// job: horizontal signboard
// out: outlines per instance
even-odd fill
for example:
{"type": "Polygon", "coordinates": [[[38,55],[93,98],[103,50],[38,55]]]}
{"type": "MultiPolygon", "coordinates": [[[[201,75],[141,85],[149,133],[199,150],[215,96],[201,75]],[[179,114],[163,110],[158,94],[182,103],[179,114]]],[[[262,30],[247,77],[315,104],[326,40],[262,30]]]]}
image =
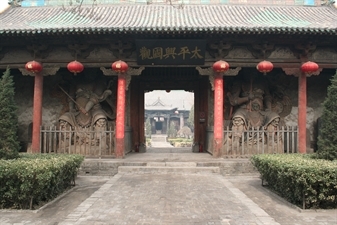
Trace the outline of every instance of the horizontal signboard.
{"type": "Polygon", "coordinates": [[[137,56],[137,63],[140,65],[203,65],[205,60],[205,56],[206,40],[182,40],[160,39],[150,40],[146,40],[136,40],[137,56]]]}

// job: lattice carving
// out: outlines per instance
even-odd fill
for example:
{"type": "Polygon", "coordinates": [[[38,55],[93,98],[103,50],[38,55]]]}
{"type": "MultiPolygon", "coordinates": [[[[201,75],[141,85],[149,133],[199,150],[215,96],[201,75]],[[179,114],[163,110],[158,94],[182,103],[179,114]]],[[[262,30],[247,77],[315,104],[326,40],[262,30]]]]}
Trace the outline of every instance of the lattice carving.
{"type": "Polygon", "coordinates": [[[114,70],[105,68],[106,67],[100,67],[100,69],[103,73],[105,76],[117,76],[118,75],[114,70]]]}
{"type": "Polygon", "coordinates": [[[137,68],[134,68],[130,67],[127,72],[128,75],[140,75],[145,68],[146,67],[142,66],[136,69],[137,68]]]}
{"type": "MultiPolygon", "coordinates": [[[[136,68],[129,67],[129,68],[127,72],[128,75],[140,75],[145,68],[146,67],[142,66],[136,69],[136,68]]],[[[104,75],[109,76],[117,76],[118,74],[114,71],[112,69],[108,69],[104,67],[100,67],[101,72],[102,71],[104,75]]]]}
{"type": "Polygon", "coordinates": [[[315,45],[311,43],[298,43],[300,44],[296,44],[292,49],[294,56],[300,59],[306,59],[311,56],[312,56],[312,54],[316,49],[316,45],[315,45]]]}
{"type": "Polygon", "coordinates": [[[214,91],[214,76],[209,76],[209,81],[211,85],[211,90],[214,91]]]}
{"type": "Polygon", "coordinates": [[[93,49],[94,48],[87,44],[71,44],[67,46],[70,51],[72,56],[76,59],[84,59],[88,57],[93,49]]]}
{"type": "MultiPolygon", "coordinates": [[[[196,70],[198,70],[200,75],[205,75],[210,76],[214,74],[214,72],[212,68],[211,67],[207,68],[204,69],[199,66],[198,67],[197,65],[196,70]]],[[[239,71],[243,68],[239,67],[234,68],[236,69],[230,69],[226,71],[223,75],[226,76],[234,76],[238,75],[239,71]]]]}
{"type": "Polygon", "coordinates": [[[200,75],[207,75],[209,76],[213,74],[213,69],[210,67],[204,69],[199,66],[198,67],[197,65],[196,70],[198,70],[200,75]]]}
{"type": "MultiPolygon", "coordinates": [[[[50,68],[46,67],[48,68],[43,68],[41,72],[39,73],[44,76],[55,75],[60,68],[61,67],[48,67],[50,68]]],[[[22,74],[22,75],[27,76],[35,76],[35,73],[28,71],[24,68],[19,68],[19,69],[22,74]]]]}
{"type": "Polygon", "coordinates": [[[271,54],[274,50],[275,48],[274,44],[266,43],[263,43],[259,44],[252,44],[252,45],[247,47],[248,49],[252,54],[255,58],[260,59],[267,59],[271,54]]]}
{"type": "Polygon", "coordinates": [[[48,57],[49,54],[51,50],[49,46],[45,44],[34,44],[36,43],[29,45],[26,46],[27,49],[31,54],[34,59],[37,58],[43,59],[47,57],[48,57]]]}
{"type": "Polygon", "coordinates": [[[234,76],[238,75],[239,71],[243,68],[239,67],[234,68],[236,69],[231,69],[227,70],[224,74],[224,76],[234,76]]]}
{"type": "MultiPolygon", "coordinates": [[[[282,69],[286,74],[287,75],[294,75],[295,77],[299,77],[301,74],[302,73],[300,68],[282,68],[282,69]]],[[[316,72],[310,74],[306,74],[307,77],[311,77],[313,75],[317,76],[318,75],[321,73],[322,69],[323,68],[319,68],[316,72]]]]}
{"type": "Polygon", "coordinates": [[[128,41],[121,41],[119,40],[109,45],[111,46],[109,47],[115,57],[119,59],[128,58],[129,58],[132,53],[134,49],[134,46],[132,42],[128,41]]]}
{"type": "Polygon", "coordinates": [[[208,45],[208,51],[210,55],[214,58],[219,59],[226,57],[231,49],[232,49],[232,44],[230,43],[226,43],[221,40],[222,41],[216,41],[209,44],[208,45]]]}

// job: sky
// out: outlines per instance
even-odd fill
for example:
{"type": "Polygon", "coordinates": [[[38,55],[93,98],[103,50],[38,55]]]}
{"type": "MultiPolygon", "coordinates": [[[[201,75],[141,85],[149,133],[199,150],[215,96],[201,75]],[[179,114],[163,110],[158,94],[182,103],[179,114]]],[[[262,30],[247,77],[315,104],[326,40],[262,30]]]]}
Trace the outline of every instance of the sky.
{"type": "Polygon", "coordinates": [[[8,4],[8,0],[0,0],[0,13],[6,9],[9,5],[8,4]]]}

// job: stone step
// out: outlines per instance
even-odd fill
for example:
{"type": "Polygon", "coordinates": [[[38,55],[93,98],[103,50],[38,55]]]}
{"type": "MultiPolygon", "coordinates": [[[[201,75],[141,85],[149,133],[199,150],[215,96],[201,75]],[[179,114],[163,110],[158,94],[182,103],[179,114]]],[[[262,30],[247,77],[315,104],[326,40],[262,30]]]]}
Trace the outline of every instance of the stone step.
{"type": "MultiPolygon", "coordinates": [[[[176,161],[168,160],[162,161],[166,156],[159,159],[153,157],[154,154],[152,154],[152,161],[139,159],[139,161],[133,161],[110,159],[85,159],[81,166],[79,171],[79,175],[111,176],[112,176],[118,173],[118,168],[122,167],[147,167],[149,171],[151,168],[162,167],[166,168],[167,172],[171,168],[181,168],[181,174],[185,168],[194,168],[194,170],[202,170],[199,168],[212,167],[216,167],[216,170],[220,172],[221,175],[254,175],[254,176],[259,174],[256,169],[248,159],[225,159],[213,161],[176,161]]],[[[191,159],[193,153],[184,153],[184,155],[188,155],[191,159]]],[[[172,154],[174,157],[178,157],[176,155],[172,154]]]]}
{"type": "Polygon", "coordinates": [[[190,167],[185,166],[181,167],[175,166],[157,166],[151,165],[153,166],[119,166],[118,169],[118,173],[125,174],[209,174],[220,173],[220,168],[218,167],[198,167],[194,166],[190,167]]]}
{"type": "Polygon", "coordinates": [[[154,167],[196,167],[197,165],[197,163],[195,162],[149,162],[148,161],[147,166],[154,167]]]}
{"type": "Polygon", "coordinates": [[[166,137],[152,137],[151,140],[151,142],[166,142],[166,137]]]}

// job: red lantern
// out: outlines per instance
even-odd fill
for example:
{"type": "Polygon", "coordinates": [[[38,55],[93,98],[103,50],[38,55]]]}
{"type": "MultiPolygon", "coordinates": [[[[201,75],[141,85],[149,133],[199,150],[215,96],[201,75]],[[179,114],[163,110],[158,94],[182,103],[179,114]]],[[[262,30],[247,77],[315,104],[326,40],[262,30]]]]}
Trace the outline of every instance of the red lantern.
{"type": "Polygon", "coordinates": [[[218,61],[213,64],[213,68],[214,72],[218,73],[222,73],[226,72],[229,68],[229,64],[225,61],[220,60],[218,61]]]}
{"type": "Polygon", "coordinates": [[[123,61],[119,60],[120,61],[117,61],[112,64],[112,68],[115,72],[120,73],[125,73],[128,69],[128,64],[123,61]]]}
{"type": "Polygon", "coordinates": [[[318,64],[317,64],[314,62],[309,61],[307,62],[303,64],[302,63],[301,70],[301,71],[307,74],[310,74],[316,72],[319,68],[318,64]]]}
{"type": "Polygon", "coordinates": [[[265,75],[266,75],[266,73],[271,71],[273,68],[273,64],[269,61],[264,61],[266,60],[262,61],[258,64],[256,68],[257,68],[257,70],[261,72],[265,75]]]}
{"type": "Polygon", "coordinates": [[[38,73],[42,71],[42,66],[39,62],[33,61],[29,61],[31,62],[27,62],[25,66],[25,68],[26,70],[34,73],[38,73]]]}
{"type": "Polygon", "coordinates": [[[82,72],[84,68],[83,64],[75,60],[76,61],[73,61],[69,63],[68,62],[67,68],[70,72],[74,73],[75,76],[78,73],[82,72]]]}

